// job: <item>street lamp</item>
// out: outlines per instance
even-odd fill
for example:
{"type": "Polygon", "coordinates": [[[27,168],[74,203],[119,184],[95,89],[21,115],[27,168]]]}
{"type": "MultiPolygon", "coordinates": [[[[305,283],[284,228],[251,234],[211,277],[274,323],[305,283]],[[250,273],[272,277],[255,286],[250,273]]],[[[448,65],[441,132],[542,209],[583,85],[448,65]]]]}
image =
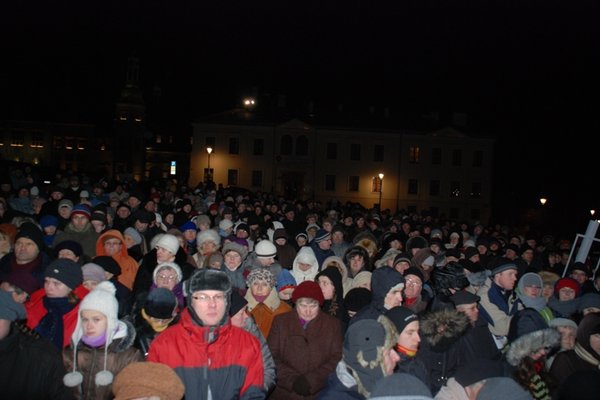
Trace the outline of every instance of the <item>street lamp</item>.
{"type": "Polygon", "coordinates": [[[379,210],[380,212],[382,208],[381,205],[382,197],[383,181],[384,175],[383,173],[379,173],[378,176],[380,181],[379,199],[379,210]]]}
{"type": "Polygon", "coordinates": [[[213,148],[211,147],[207,147],[206,150],[207,154],[208,152],[207,163],[207,167],[205,175],[205,180],[212,181],[212,175],[210,165],[210,161],[211,153],[213,152],[213,148]]]}
{"type": "Polygon", "coordinates": [[[546,204],[547,200],[547,198],[540,198],[539,200],[542,206],[544,206],[546,204]]]}

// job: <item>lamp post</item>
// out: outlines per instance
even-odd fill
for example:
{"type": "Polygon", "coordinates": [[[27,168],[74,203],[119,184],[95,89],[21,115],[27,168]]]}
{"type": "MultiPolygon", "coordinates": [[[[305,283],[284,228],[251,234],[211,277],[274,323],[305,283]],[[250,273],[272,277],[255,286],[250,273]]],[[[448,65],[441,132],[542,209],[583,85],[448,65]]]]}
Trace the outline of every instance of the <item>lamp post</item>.
{"type": "Polygon", "coordinates": [[[213,148],[211,147],[207,147],[206,150],[208,155],[207,158],[207,169],[205,175],[205,180],[210,181],[212,181],[212,175],[210,165],[210,161],[211,153],[213,152],[213,148]]]}
{"type": "Polygon", "coordinates": [[[539,200],[542,206],[544,206],[546,204],[547,200],[547,198],[540,198],[539,200]]]}
{"type": "Polygon", "coordinates": [[[383,173],[379,173],[378,175],[380,183],[379,192],[379,200],[378,205],[380,213],[382,208],[381,205],[382,198],[383,182],[384,175],[383,173]]]}

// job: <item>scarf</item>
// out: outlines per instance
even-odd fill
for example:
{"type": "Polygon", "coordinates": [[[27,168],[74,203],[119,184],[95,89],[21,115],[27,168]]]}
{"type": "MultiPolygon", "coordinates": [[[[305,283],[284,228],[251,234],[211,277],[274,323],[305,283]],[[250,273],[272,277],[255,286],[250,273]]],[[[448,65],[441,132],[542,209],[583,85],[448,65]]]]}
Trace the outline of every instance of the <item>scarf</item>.
{"type": "Polygon", "coordinates": [[[57,348],[62,349],[63,347],[63,316],[74,308],[75,304],[69,303],[69,299],[67,297],[55,298],[50,298],[46,296],[43,299],[43,304],[47,311],[47,314],[43,317],[38,325],[35,329],[41,336],[50,340],[57,348]]]}
{"type": "Polygon", "coordinates": [[[546,307],[546,301],[544,297],[543,296],[537,297],[531,297],[523,295],[524,296],[520,296],[520,301],[524,304],[526,308],[532,308],[540,312],[546,307]]]}
{"type": "Polygon", "coordinates": [[[395,350],[401,354],[403,354],[411,358],[415,356],[417,353],[417,349],[409,349],[398,344],[395,346],[395,350]]]}
{"type": "Polygon", "coordinates": [[[29,273],[33,273],[34,271],[40,267],[41,263],[42,254],[40,253],[34,260],[28,263],[24,264],[17,264],[16,259],[17,258],[12,257],[10,261],[11,263],[11,271],[24,271],[29,273]]]}
{"type": "Polygon", "coordinates": [[[503,291],[499,286],[492,282],[491,286],[488,292],[488,297],[491,303],[495,305],[507,315],[510,316],[516,314],[518,307],[514,306],[511,308],[509,303],[512,293],[507,291],[503,291]]]}
{"type": "Polygon", "coordinates": [[[155,332],[159,333],[165,330],[173,320],[175,318],[174,317],[167,320],[163,320],[167,322],[160,322],[153,319],[149,316],[147,314],[144,309],[141,309],[141,314],[143,318],[151,327],[155,332]]]}
{"type": "Polygon", "coordinates": [[[600,361],[597,359],[578,343],[576,343],[574,349],[575,352],[578,357],[587,362],[591,364],[597,368],[600,369],[600,361]]]}
{"type": "Polygon", "coordinates": [[[90,336],[84,335],[80,338],[85,344],[91,347],[96,348],[101,346],[105,344],[107,336],[106,335],[106,330],[103,334],[96,336],[90,336]]]}
{"type": "Polygon", "coordinates": [[[252,294],[252,295],[257,302],[260,303],[265,303],[263,302],[267,299],[268,295],[260,295],[262,296],[252,294]]]}

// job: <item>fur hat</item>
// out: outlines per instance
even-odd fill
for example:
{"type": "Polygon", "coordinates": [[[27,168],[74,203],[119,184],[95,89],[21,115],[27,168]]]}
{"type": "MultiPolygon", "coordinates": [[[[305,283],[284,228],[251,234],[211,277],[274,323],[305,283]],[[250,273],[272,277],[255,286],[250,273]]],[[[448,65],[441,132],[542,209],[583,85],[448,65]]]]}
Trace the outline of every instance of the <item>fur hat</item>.
{"type": "Polygon", "coordinates": [[[37,246],[39,251],[42,251],[45,247],[44,237],[42,231],[34,224],[30,222],[24,222],[20,227],[18,232],[15,237],[15,242],[20,238],[26,238],[32,240],[37,246]]]}
{"type": "Polygon", "coordinates": [[[191,304],[191,297],[195,292],[205,290],[215,290],[224,292],[228,298],[231,291],[232,286],[229,278],[226,273],[218,270],[210,269],[199,269],[194,272],[187,282],[187,286],[188,304],[191,304]]]}
{"type": "Polygon", "coordinates": [[[69,259],[57,259],[52,262],[46,268],[44,276],[56,279],[64,284],[72,290],[82,283],[83,279],[82,271],[80,265],[69,259]]]}
{"type": "Polygon", "coordinates": [[[424,237],[420,236],[416,236],[409,238],[406,243],[406,251],[410,253],[412,249],[421,249],[428,248],[429,246],[427,241],[424,237]]]}
{"type": "Polygon", "coordinates": [[[222,219],[219,223],[218,225],[221,230],[225,231],[233,227],[234,224],[233,223],[230,219],[222,219]]]}
{"type": "Polygon", "coordinates": [[[171,254],[176,255],[180,247],[180,243],[178,239],[174,235],[168,234],[163,234],[154,247],[160,247],[170,252],[171,254]]]}
{"type": "Polygon", "coordinates": [[[343,346],[343,352],[342,359],[351,370],[358,386],[358,390],[363,396],[368,397],[373,387],[378,380],[384,377],[384,352],[388,349],[393,348],[397,342],[398,334],[392,322],[386,316],[380,316],[377,320],[369,319],[360,320],[350,325],[345,335],[343,346]]]}
{"type": "Polygon", "coordinates": [[[319,305],[322,306],[324,302],[323,294],[319,286],[316,282],[307,280],[298,285],[294,291],[292,295],[292,300],[294,304],[301,298],[310,298],[318,301],[319,305]]]}
{"type": "Polygon", "coordinates": [[[418,316],[411,310],[405,307],[399,306],[390,309],[385,312],[385,316],[389,318],[394,324],[398,333],[401,334],[408,324],[414,321],[419,321],[418,316]]]}
{"type": "Polygon", "coordinates": [[[123,235],[123,237],[128,236],[132,238],[136,245],[140,245],[142,242],[142,237],[138,231],[132,227],[129,227],[124,230],[123,235]]]}
{"type": "Polygon", "coordinates": [[[464,314],[452,309],[443,309],[425,314],[421,321],[420,325],[422,340],[426,340],[434,352],[440,352],[448,349],[450,345],[456,342],[464,333],[470,325],[468,317],[464,314]]]}
{"type": "Polygon", "coordinates": [[[209,230],[202,231],[197,234],[196,239],[197,247],[199,248],[206,242],[210,241],[214,242],[218,249],[221,243],[221,237],[217,231],[211,229],[207,229],[209,230]]]}
{"type": "Polygon", "coordinates": [[[402,253],[398,250],[393,248],[389,248],[385,253],[379,260],[375,261],[375,267],[378,268],[383,267],[381,266],[386,265],[389,260],[395,260],[396,256],[402,253]]]}
{"type": "Polygon", "coordinates": [[[5,320],[12,321],[25,319],[27,317],[25,309],[22,303],[18,303],[13,299],[12,294],[4,290],[0,290],[0,319],[5,320]]]}
{"type": "Polygon", "coordinates": [[[116,400],[128,400],[136,398],[156,397],[162,400],[179,400],[185,395],[185,388],[183,383],[177,374],[169,367],[163,364],[151,362],[135,362],[128,365],[119,372],[115,378],[112,388],[116,400]]]}
{"type": "Polygon", "coordinates": [[[153,282],[156,283],[156,278],[160,271],[164,268],[169,268],[174,269],[177,275],[177,283],[181,282],[183,278],[182,272],[180,267],[176,263],[170,262],[163,262],[165,263],[161,263],[156,266],[153,272],[153,282]]]}
{"type": "Polygon", "coordinates": [[[271,241],[267,240],[262,240],[255,245],[255,253],[258,258],[271,258],[276,256],[277,250],[275,246],[271,241]]]}
{"type": "Polygon", "coordinates": [[[73,350],[73,371],[66,374],[63,379],[64,384],[68,387],[75,387],[80,385],[83,381],[83,375],[76,370],[78,364],[77,351],[78,345],[83,335],[83,328],[81,318],[82,311],[90,310],[97,311],[105,315],[107,319],[106,336],[106,341],[104,347],[104,366],[102,371],[97,373],[95,377],[95,384],[98,386],[106,386],[111,384],[113,380],[113,374],[107,368],[107,354],[108,348],[112,342],[118,330],[127,330],[127,326],[118,320],[118,311],[119,305],[115,296],[116,290],[115,286],[109,281],[105,281],[98,284],[95,289],[89,292],[82,300],[79,305],[77,324],[71,337],[73,350]]]}
{"type": "Polygon", "coordinates": [[[164,288],[154,288],[148,295],[143,307],[144,310],[148,316],[160,319],[168,319],[173,318],[174,311],[177,306],[177,299],[175,295],[171,290],[164,288]]]}
{"type": "Polygon", "coordinates": [[[248,252],[247,248],[237,243],[233,242],[227,242],[223,247],[221,253],[222,253],[224,257],[228,252],[233,251],[238,253],[243,261],[247,257],[248,253],[248,252]]]}

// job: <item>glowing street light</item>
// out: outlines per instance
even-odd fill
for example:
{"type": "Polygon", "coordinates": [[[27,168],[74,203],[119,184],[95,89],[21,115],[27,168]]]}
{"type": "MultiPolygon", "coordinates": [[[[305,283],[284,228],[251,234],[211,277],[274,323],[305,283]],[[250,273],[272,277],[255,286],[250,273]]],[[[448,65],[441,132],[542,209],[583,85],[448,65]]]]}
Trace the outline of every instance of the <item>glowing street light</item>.
{"type": "Polygon", "coordinates": [[[212,181],[212,174],[210,166],[210,161],[211,153],[213,152],[213,148],[211,147],[207,147],[206,150],[207,154],[208,152],[207,161],[207,167],[205,175],[205,180],[210,181],[212,181]]]}
{"type": "Polygon", "coordinates": [[[547,198],[540,198],[539,200],[542,206],[544,206],[547,202],[547,198]]]}
{"type": "Polygon", "coordinates": [[[595,214],[596,210],[595,209],[591,209],[590,212],[591,216],[593,217],[595,214]]]}
{"type": "Polygon", "coordinates": [[[382,208],[381,206],[382,196],[383,186],[383,182],[384,174],[383,173],[379,173],[378,176],[380,181],[379,194],[379,208],[380,212],[382,208]]]}

